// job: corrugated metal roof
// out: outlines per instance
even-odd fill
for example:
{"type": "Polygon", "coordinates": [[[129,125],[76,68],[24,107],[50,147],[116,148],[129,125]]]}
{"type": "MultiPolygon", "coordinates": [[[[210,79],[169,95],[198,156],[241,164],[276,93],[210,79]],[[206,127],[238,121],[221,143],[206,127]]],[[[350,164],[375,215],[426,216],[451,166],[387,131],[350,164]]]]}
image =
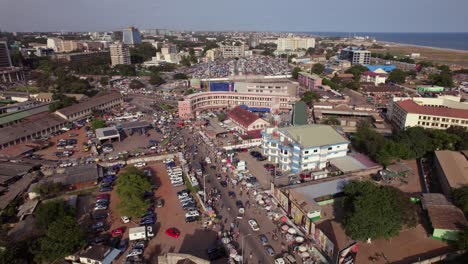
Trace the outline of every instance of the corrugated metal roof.
{"type": "Polygon", "coordinates": [[[295,126],[278,129],[282,132],[287,135],[293,140],[299,144],[303,147],[307,148],[323,146],[338,144],[343,143],[349,143],[349,141],[342,136],[335,130],[331,126],[325,125],[305,125],[301,126],[295,126]]]}

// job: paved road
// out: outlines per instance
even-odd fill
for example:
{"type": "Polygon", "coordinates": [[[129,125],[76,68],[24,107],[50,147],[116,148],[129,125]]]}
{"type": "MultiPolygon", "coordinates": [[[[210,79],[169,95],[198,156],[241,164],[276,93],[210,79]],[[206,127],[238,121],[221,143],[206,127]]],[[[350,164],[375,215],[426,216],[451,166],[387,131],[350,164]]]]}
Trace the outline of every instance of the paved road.
{"type": "MultiPolygon", "coordinates": [[[[219,180],[216,178],[216,174],[220,172],[220,164],[218,164],[217,169],[212,169],[207,166],[206,175],[206,180],[207,190],[213,188],[220,190],[221,194],[220,202],[218,200],[218,212],[224,219],[227,218],[225,227],[233,223],[239,222],[238,230],[240,234],[236,241],[242,246],[242,237],[244,237],[244,250],[245,262],[254,263],[273,263],[273,258],[267,255],[264,248],[261,244],[258,238],[258,234],[266,234],[269,239],[271,245],[277,253],[281,253],[279,241],[274,241],[271,237],[276,227],[262,209],[256,208],[252,192],[249,198],[244,190],[242,194],[238,187],[233,187],[229,184],[227,188],[222,187],[219,180]],[[247,209],[243,220],[236,220],[237,214],[236,199],[242,200],[244,205],[247,200],[250,200],[251,207],[247,209]],[[250,218],[256,219],[259,224],[261,230],[255,233],[250,227],[247,222],[250,218]],[[228,194],[229,190],[236,192],[237,199],[230,198],[228,194]],[[249,258],[250,253],[252,253],[252,258],[249,258]]],[[[204,160],[205,157],[209,157],[214,161],[216,160],[215,151],[208,146],[202,143],[200,144],[201,140],[197,138],[198,133],[193,133],[186,129],[182,129],[180,134],[188,146],[197,146],[198,153],[190,157],[192,161],[197,161],[204,160]]]]}

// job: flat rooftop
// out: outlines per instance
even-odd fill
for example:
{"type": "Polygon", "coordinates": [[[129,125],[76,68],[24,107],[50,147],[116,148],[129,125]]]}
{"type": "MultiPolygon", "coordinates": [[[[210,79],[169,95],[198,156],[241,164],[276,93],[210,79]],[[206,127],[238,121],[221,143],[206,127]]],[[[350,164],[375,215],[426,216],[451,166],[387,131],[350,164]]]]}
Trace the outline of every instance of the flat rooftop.
{"type": "Polygon", "coordinates": [[[346,143],[350,142],[342,136],[334,129],[330,126],[326,125],[304,125],[302,126],[295,126],[291,127],[281,128],[279,130],[290,137],[299,144],[306,148],[331,145],[335,144],[346,143]]]}

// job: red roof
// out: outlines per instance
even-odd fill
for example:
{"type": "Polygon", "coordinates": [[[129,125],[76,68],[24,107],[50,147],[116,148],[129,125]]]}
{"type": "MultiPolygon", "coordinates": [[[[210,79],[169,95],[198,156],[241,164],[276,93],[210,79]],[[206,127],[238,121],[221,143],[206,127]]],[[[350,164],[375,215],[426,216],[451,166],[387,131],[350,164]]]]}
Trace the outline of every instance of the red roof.
{"type": "Polygon", "coordinates": [[[468,110],[462,109],[458,109],[442,107],[426,106],[420,105],[411,100],[405,100],[397,102],[397,103],[402,109],[408,113],[413,113],[425,115],[459,118],[468,119],[468,110]]]}
{"type": "Polygon", "coordinates": [[[262,138],[261,132],[262,130],[260,129],[258,130],[253,130],[246,132],[247,133],[240,136],[243,140],[253,139],[257,139],[262,138]]]}
{"type": "Polygon", "coordinates": [[[259,119],[259,117],[253,113],[240,107],[241,106],[238,106],[228,111],[227,115],[232,119],[241,125],[245,127],[247,127],[259,119]]]}
{"type": "Polygon", "coordinates": [[[364,74],[362,75],[373,76],[379,76],[384,77],[388,75],[381,73],[377,73],[370,71],[366,71],[362,73],[364,74]]]}

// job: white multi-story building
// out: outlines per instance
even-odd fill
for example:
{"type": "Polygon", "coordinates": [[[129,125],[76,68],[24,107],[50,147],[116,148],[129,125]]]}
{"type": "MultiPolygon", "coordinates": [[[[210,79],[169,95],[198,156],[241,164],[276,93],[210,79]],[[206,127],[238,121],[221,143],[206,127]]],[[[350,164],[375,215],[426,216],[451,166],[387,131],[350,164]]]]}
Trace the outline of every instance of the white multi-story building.
{"type": "Polygon", "coordinates": [[[358,64],[365,65],[370,64],[371,56],[371,52],[367,50],[361,49],[363,48],[353,47],[349,47],[342,49],[340,53],[340,59],[347,60],[351,62],[351,64],[358,64]]]}
{"type": "Polygon", "coordinates": [[[388,106],[387,117],[397,128],[404,129],[408,127],[419,126],[426,128],[439,129],[446,129],[452,126],[456,126],[468,128],[468,103],[460,102],[460,97],[450,96],[443,96],[435,98],[428,98],[416,97],[412,98],[404,97],[394,97],[388,106]]]}
{"type": "Polygon", "coordinates": [[[208,61],[213,61],[221,57],[222,55],[221,51],[218,49],[211,49],[206,51],[205,56],[206,57],[208,61]]]}
{"type": "Polygon", "coordinates": [[[121,64],[131,64],[130,55],[129,49],[127,45],[120,43],[116,43],[118,44],[114,44],[110,45],[111,64],[113,66],[121,64]]]}
{"type": "Polygon", "coordinates": [[[222,45],[220,48],[222,55],[223,58],[228,58],[243,57],[245,49],[243,44],[239,45],[222,45]]]}
{"type": "Polygon", "coordinates": [[[286,38],[278,38],[277,43],[277,49],[281,51],[285,51],[287,50],[294,51],[302,49],[308,50],[306,49],[310,48],[314,48],[315,46],[315,38],[308,38],[292,37],[288,37],[286,38]]]}
{"type": "Polygon", "coordinates": [[[303,125],[301,126],[296,126],[280,128],[266,128],[262,133],[262,146],[263,154],[268,157],[268,161],[279,165],[281,170],[296,173],[309,170],[316,170],[325,168],[329,159],[347,156],[349,141],[342,136],[330,126],[324,125],[303,125]]]}

